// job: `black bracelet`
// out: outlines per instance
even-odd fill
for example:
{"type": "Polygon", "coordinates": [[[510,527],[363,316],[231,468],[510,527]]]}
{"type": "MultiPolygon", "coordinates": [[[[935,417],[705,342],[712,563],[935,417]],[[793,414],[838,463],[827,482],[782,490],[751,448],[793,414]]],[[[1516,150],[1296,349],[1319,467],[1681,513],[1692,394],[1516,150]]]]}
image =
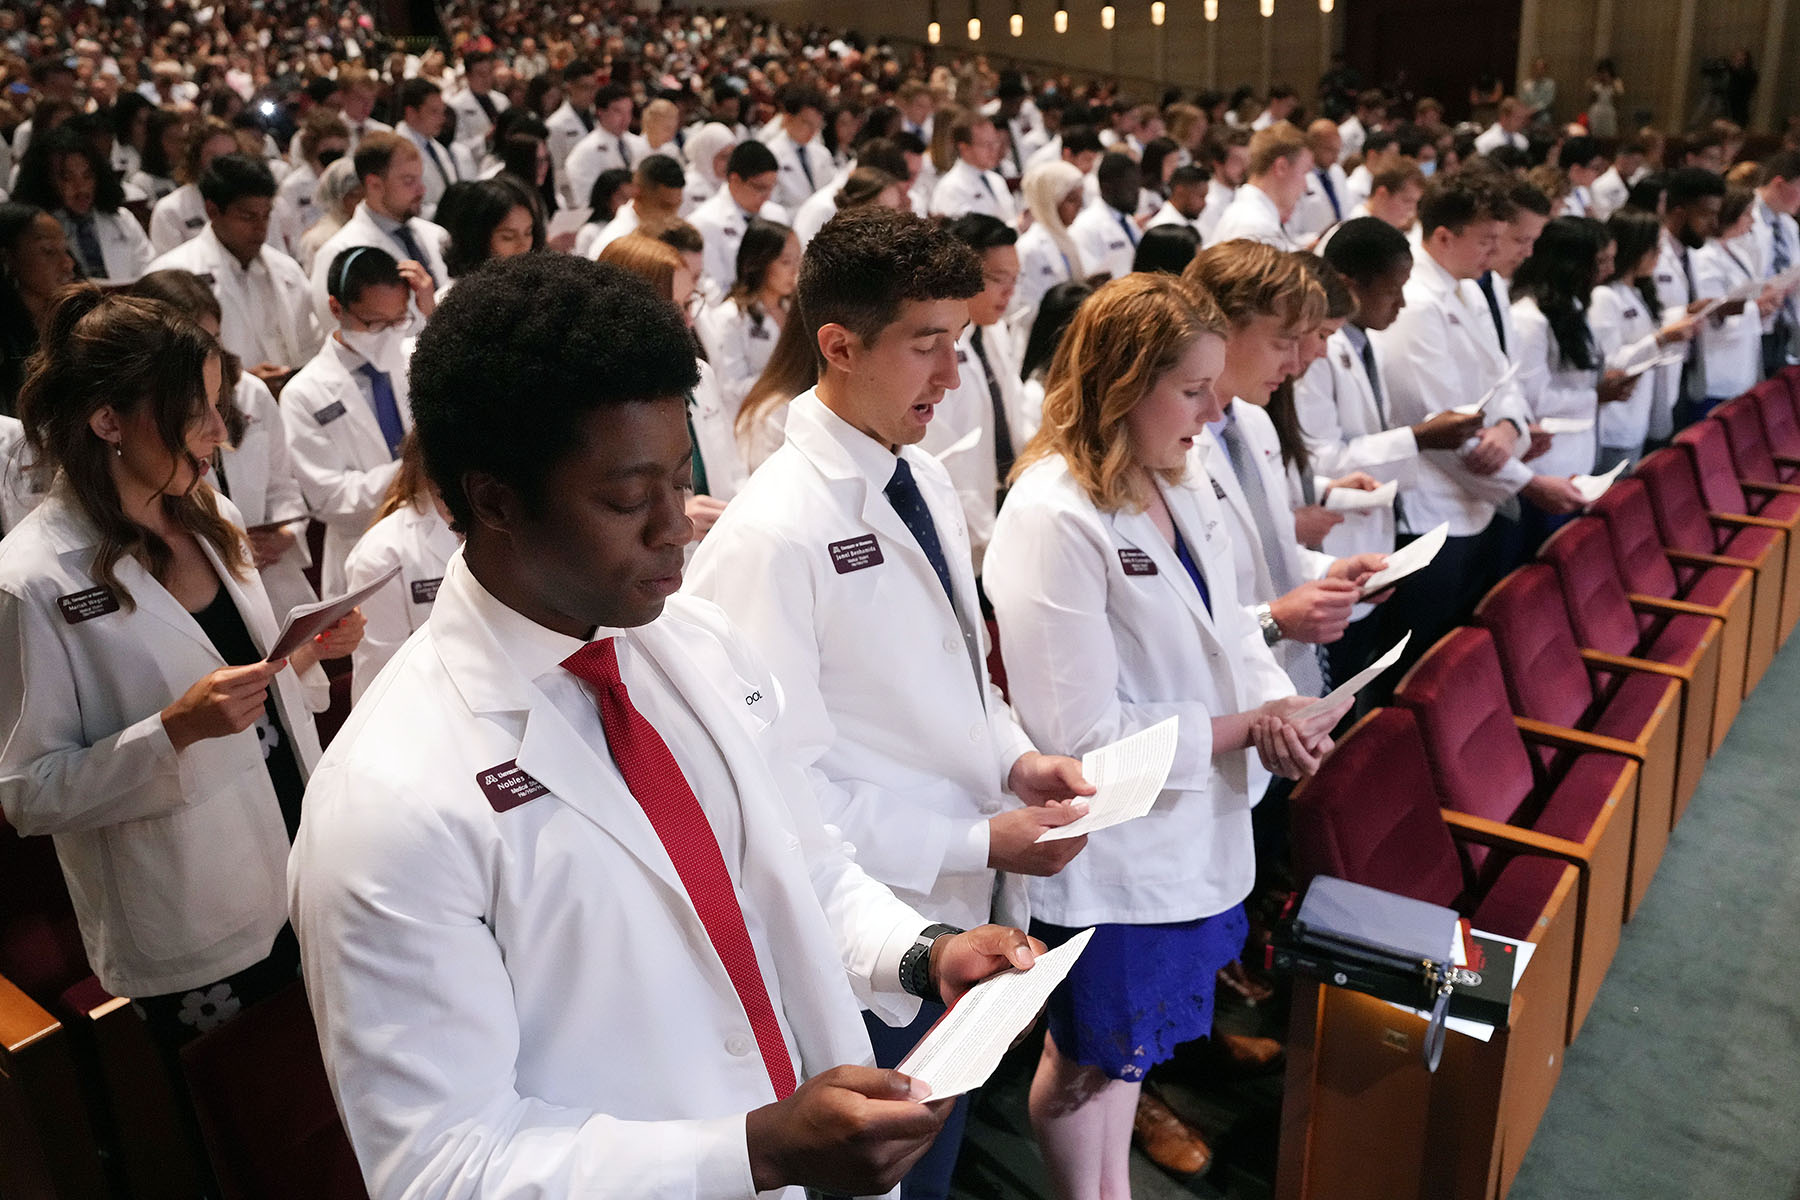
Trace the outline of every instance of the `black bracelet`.
{"type": "Polygon", "coordinates": [[[932,948],[939,937],[957,935],[964,931],[948,924],[936,923],[921,931],[914,943],[904,954],[899,965],[899,977],[902,988],[909,994],[932,1003],[943,1004],[942,996],[931,976],[930,963],[932,948]]]}

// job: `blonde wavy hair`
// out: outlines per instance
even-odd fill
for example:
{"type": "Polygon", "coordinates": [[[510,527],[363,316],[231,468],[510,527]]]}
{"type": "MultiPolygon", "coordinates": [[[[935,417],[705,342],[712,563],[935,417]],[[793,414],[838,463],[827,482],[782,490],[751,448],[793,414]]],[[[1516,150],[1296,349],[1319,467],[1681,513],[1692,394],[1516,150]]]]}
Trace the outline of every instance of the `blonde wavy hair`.
{"type": "Polygon", "coordinates": [[[1183,271],[1182,279],[1210,296],[1233,326],[1241,326],[1260,316],[1279,316],[1286,330],[1298,333],[1323,321],[1327,306],[1324,288],[1297,256],[1248,239],[1234,239],[1202,250],[1183,271]]]}
{"type": "MultiPolygon", "coordinates": [[[[1013,478],[1038,459],[1061,454],[1072,475],[1093,502],[1104,511],[1141,511],[1147,501],[1135,484],[1135,458],[1126,426],[1129,415],[1197,339],[1207,336],[1227,337],[1230,327],[1220,308],[1205,291],[1179,278],[1158,273],[1134,273],[1107,283],[1081,304],[1057,348],[1047,376],[1041,427],[1015,463],[1013,478]]],[[[1178,469],[1161,473],[1166,482],[1180,483],[1185,471],[1178,469]]]]}

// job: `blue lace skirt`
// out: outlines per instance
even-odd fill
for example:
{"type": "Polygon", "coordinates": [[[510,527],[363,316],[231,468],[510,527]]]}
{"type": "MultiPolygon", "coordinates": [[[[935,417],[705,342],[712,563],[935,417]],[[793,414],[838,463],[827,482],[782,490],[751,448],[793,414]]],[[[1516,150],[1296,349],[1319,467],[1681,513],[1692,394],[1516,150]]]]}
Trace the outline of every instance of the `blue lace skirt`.
{"type": "MultiPolygon", "coordinates": [[[[1217,972],[1241,955],[1249,931],[1245,910],[1241,904],[1214,916],[1172,924],[1100,924],[1067,979],[1052,994],[1047,1008],[1050,1029],[1061,1055],[1077,1063],[1102,1069],[1112,1079],[1141,1081],[1152,1066],[1173,1056],[1176,1045],[1211,1034],[1217,972]]],[[[1052,949],[1072,938],[1079,930],[1033,920],[1030,932],[1052,949]]]]}

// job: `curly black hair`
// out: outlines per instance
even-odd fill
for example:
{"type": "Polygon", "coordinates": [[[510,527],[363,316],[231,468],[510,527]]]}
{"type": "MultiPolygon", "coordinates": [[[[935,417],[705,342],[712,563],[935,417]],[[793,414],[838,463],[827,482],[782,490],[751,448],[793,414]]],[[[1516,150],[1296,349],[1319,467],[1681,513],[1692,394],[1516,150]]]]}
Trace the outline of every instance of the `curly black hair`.
{"type": "Polygon", "coordinates": [[[425,328],[410,362],[410,402],[428,476],[439,488],[456,528],[466,532],[473,527],[473,511],[462,485],[469,473],[485,473],[510,487],[535,509],[552,466],[579,444],[579,426],[589,413],[604,406],[687,395],[700,378],[692,340],[681,311],[631,271],[569,255],[529,254],[491,262],[458,281],[425,328]]]}
{"type": "Polygon", "coordinates": [[[825,324],[839,324],[871,346],[897,317],[902,302],[969,298],[984,289],[980,257],[942,225],[905,212],[876,207],[843,210],[826,224],[809,244],[801,265],[796,294],[800,312],[813,339],[825,324]]]}

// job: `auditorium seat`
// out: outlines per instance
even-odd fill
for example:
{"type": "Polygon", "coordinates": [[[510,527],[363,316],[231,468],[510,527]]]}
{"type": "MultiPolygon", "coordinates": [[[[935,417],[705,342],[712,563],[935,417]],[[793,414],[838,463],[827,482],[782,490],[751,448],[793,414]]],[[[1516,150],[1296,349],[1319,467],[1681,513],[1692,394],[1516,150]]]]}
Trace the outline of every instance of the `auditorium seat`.
{"type": "Polygon", "coordinates": [[[1395,690],[1395,703],[1411,711],[1425,747],[1446,823],[1464,839],[1459,845],[1467,875],[1484,894],[1519,849],[1573,863],[1581,870],[1573,987],[1566,1036],[1573,1042],[1618,948],[1621,926],[1666,848],[1668,830],[1648,823],[1642,843],[1634,844],[1639,773],[1635,762],[1611,753],[1570,751],[1553,742],[1544,758],[1530,754],[1515,721],[1490,635],[1464,626],[1442,637],[1410,670],[1395,690]]]}
{"type": "Polygon", "coordinates": [[[1657,532],[1672,561],[1682,565],[1737,568],[1751,572],[1751,631],[1746,671],[1745,695],[1749,695],[1767,669],[1781,643],[1781,609],[1786,550],[1777,531],[1741,526],[1712,518],[1702,497],[1690,454],[1670,447],[1648,456],[1637,466],[1636,475],[1646,489],[1657,532]]]}
{"type": "Polygon", "coordinates": [[[182,1060],[215,1174],[225,1200],[366,1200],[366,1190],[331,1094],[304,989],[298,982],[183,1047],[182,1060]]]}
{"type": "Polygon", "coordinates": [[[57,1019],[5,976],[0,974],[0,1196],[50,1200],[98,1200],[111,1194],[83,1094],[77,1047],[57,1019]]]}
{"type": "Polygon", "coordinates": [[[1573,749],[1607,750],[1636,760],[1640,766],[1638,821],[1668,831],[1696,785],[1705,761],[1684,762],[1680,753],[1680,684],[1661,675],[1586,661],[1577,646],[1553,569],[1542,563],[1526,563],[1494,587],[1476,608],[1475,621],[1492,634],[1512,708],[1522,731],[1573,749]]]}
{"type": "Polygon", "coordinates": [[[1535,952],[1514,993],[1509,1025],[1488,1042],[1451,1032],[1436,1075],[1426,1072],[1419,1052],[1426,1021],[1414,1013],[1355,992],[1302,981],[1295,987],[1275,1189],[1277,1200],[1332,1200],[1359,1195],[1394,1200],[1490,1200],[1508,1189],[1561,1073],[1577,932],[1579,871],[1561,860],[1524,852],[1510,859],[1479,892],[1466,880],[1455,843],[1469,834],[1446,820],[1413,715],[1403,708],[1382,708],[1362,718],[1292,799],[1294,858],[1301,882],[1327,874],[1451,907],[1470,916],[1475,929],[1535,943],[1535,952]]]}
{"type": "MultiPolygon", "coordinates": [[[[1745,484],[1792,485],[1800,474],[1800,464],[1776,461],[1760,411],[1762,406],[1757,396],[1747,393],[1715,409],[1711,416],[1723,425],[1731,462],[1739,479],[1745,484]]],[[[1790,421],[1793,412],[1789,406],[1790,421]]]]}
{"type": "Polygon", "coordinates": [[[1757,412],[1770,455],[1779,466],[1800,467],[1800,416],[1785,384],[1778,379],[1770,379],[1758,384],[1748,395],[1757,412]]]}
{"type": "Polygon", "coordinates": [[[1724,525],[1768,531],[1779,542],[1782,583],[1780,639],[1784,642],[1800,619],[1800,537],[1800,494],[1782,492],[1773,485],[1748,484],[1739,477],[1730,455],[1725,425],[1710,419],[1697,422],[1677,435],[1670,451],[1689,456],[1703,502],[1711,518],[1724,525]]]}
{"type": "MultiPolygon", "coordinates": [[[[1588,661],[1600,664],[1615,660],[1621,666],[1668,675],[1682,682],[1681,751],[1684,761],[1704,762],[1714,746],[1712,725],[1719,685],[1722,622],[1693,614],[1670,614],[1653,607],[1632,605],[1612,557],[1603,521],[1584,517],[1565,525],[1540,548],[1538,558],[1555,569],[1575,637],[1588,661]]],[[[1634,879],[1632,909],[1643,893],[1634,879]]]]}

